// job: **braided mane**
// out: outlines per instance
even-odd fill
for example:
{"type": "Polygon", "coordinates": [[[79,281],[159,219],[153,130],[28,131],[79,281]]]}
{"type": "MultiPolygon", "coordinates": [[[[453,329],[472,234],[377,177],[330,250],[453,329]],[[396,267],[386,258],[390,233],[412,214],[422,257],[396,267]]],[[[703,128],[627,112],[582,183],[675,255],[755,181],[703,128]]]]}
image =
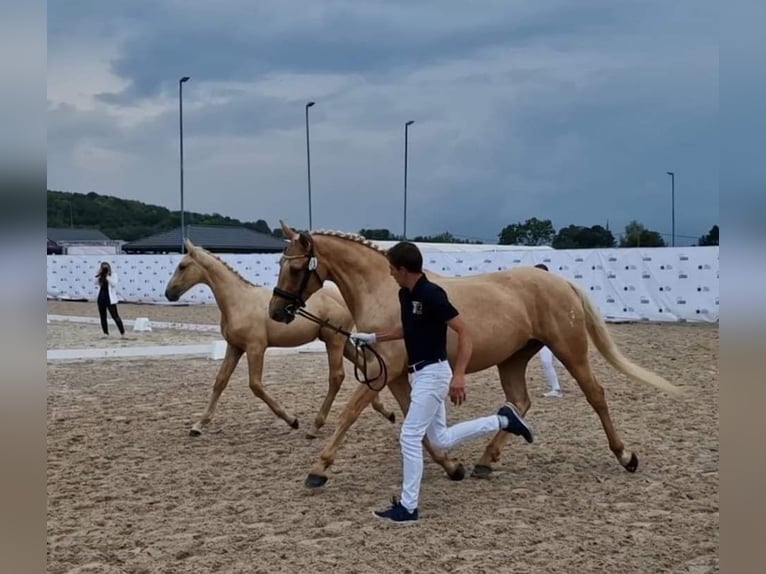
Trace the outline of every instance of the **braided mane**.
{"type": "Polygon", "coordinates": [[[326,230],[311,231],[312,236],[313,235],[336,237],[352,241],[365,246],[385,256],[388,252],[370,240],[358,234],[354,234],[340,231],[326,230]]]}

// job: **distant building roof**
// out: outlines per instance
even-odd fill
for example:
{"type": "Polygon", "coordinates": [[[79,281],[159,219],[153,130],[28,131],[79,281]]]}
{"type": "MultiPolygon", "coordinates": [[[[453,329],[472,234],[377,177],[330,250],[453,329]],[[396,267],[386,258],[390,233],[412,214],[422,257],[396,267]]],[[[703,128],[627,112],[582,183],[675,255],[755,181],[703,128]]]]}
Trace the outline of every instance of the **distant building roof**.
{"type": "MultiPolygon", "coordinates": [[[[283,251],[286,245],[286,241],[242,226],[187,225],[185,229],[186,235],[194,244],[213,252],[243,252],[277,253],[283,251]]],[[[181,227],[124,244],[121,249],[126,253],[147,252],[180,252],[181,240],[181,227]]]]}
{"type": "Polygon", "coordinates": [[[63,243],[90,242],[109,242],[113,240],[99,230],[95,229],[79,228],[53,228],[49,227],[47,230],[47,238],[59,244],[63,243]]]}

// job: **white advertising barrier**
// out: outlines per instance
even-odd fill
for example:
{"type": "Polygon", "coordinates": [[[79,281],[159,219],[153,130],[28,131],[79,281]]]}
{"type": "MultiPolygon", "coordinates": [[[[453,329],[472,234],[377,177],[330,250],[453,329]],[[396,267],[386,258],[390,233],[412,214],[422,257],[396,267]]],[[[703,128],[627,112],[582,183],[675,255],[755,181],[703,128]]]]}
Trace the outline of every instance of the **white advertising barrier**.
{"type": "MultiPolygon", "coordinates": [[[[585,290],[607,320],[614,321],[630,320],[716,322],[719,317],[719,247],[697,247],[528,251],[468,252],[429,252],[424,254],[424,266],[428,269],[447,276],[464,276],[545,262],[550,271],[571,280],[585,290]]],[[[47,255],[47,298],[95,301],[98,289],[94,281],[100,261],[108,260],[119,277],[118,293],[121,301],[137,303],[168,304],[163,292],[182,255],[120,255],[106,256],[47,255]]],[[[277,279],[279,254],[220,254],[219,256],[248,280],[269,289],[273,288],[277,279]]],[[[198,285],[184,295],[179,304],[216,303],[208,286],[198,285]]]]}

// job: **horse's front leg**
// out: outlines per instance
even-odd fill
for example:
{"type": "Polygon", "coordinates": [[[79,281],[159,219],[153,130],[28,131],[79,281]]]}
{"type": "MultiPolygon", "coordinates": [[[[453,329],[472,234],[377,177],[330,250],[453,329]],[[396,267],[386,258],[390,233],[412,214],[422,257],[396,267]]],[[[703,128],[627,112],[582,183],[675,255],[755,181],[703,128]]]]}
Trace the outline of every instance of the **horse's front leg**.
{"type": "Polygon", "coordinates": [[[227,343],[226,353],[217,375],[207,409],[202,416],[192,427],[190,431],[191,436],[200,436],[204,427],[208,425],[212,419],[222,392],[226,387],[243,353],[243,351],[227,343]]]}
{"type": "Polygon", "coordinates": [[[334,461],[335,455],[346,432],[358,418],[361,413],[378,394],[365,385],[359,385],[345,406],[340,416],[339,422],[329,442],[320,454],[318,459],[312,466],[309,474],[305,481],[305,485],[310,488],[318,488],[324,486],[327,481],[327,469],[334,461]]]}

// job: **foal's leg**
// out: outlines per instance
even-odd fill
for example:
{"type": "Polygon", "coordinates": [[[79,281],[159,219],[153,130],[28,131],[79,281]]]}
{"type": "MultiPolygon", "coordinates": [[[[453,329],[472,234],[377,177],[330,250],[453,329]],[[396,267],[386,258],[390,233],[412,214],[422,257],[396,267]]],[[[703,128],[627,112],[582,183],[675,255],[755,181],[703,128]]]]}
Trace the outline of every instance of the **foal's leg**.
{"type": "Polygon", "coordinates": [[[315,418],[314,425],[314,429],[307,431],[306,436],[309,438],[316,438],[321,427],[325,424],[327,416],[344,379],[345,375],[343,364],[343,341],[339,341],[337,337],[330,337],[325,340],[328,362],[329,379],[328,384],[328,390],[323,402],[315,418]]]}
{"type": "MultiPolygon", "coordinates": [[[[528,362],[543,346],[537,341],[530,341],[527,345],[503,362],[498,365],[498,371],[506,400],[516,406],[523,417],[528,412],[531,403],[527,389],[526,378],[526,371],[528,362]]],[[[488,478],[492,472],[491,463],[498,461],[506,441],[510,436],[508,432],[500,430],[495,435],[486,448],[484,452],[472,471],[472,476],[478,478],[488,478]]]]}
{"type": "MultiPolygon", "coordinates": [[[[364,364],[360,358],[362,352],[367,354],[368,367],[371,365],[377,365],[377,361],[368,351],[363,351],[358,354],[354,345],[349,340],[344,338],[343,355],[353,364],[357,366],[364,376],[369,375],[370,378],[380,376],[380,370],[365,374],[364,364]]],[[[386,409],[382,402],[379,393],[372,399],[372,405],[373,409],[387,419],[393,424],[396,420],[395,413],[386,409]]]]}
{"type": "Polygon", "coordinates": [[[587,400],[599,417],[607,437],[610,449],[624,468],[630,472],[635,472],[638,466],[638,459],[635,453],[625,451],[624,445],[615,428],[609,414],[603,388],[598,382],[592,370],[588,360],[587,342],[575,350],[570,349],[565,346],[561,349],[552,348],[553,352],[565,366],[570,373],[575,379],[585,395],[587,400]]]}
{"type": "Polygon", "coordinates": [[[219,369],[217,374],[207,409],[200,419],[193,425],[190,431],[190,436],[201,436],[203,427],[209,424],[212,418],[221,394],[226,387],[243,353],[242,350],[227,344],[225,356],[219,369]]]}
{"type": "Polygon", "coordinates": [[[247,350],[247,356],[249,367],[249,385],[251,390],[255,396],[265,402],[275,415],[287,422],[292,428],[297,429],[299,425],[298,419],[285,411],[277,401],[268,395],[263,387],[262,380],[262,372],[263,370],[265,347],[249,347],[247,350]]]}
{"type": "MultiPolygon", "coordinates": [[[[434,448],[430,443],[426,435],[423,439],[423,444],[432,459],[444,469],[450,479],[457,481],[462,480],[466,474],[463,465],[451,459],[446,451],[443,452],[434,448]]],[[[390,390],[399,404],[404,416],[406,416],[410,403],[410,387],[407,375],[393,381],[388,384],[390,390]]]]}

